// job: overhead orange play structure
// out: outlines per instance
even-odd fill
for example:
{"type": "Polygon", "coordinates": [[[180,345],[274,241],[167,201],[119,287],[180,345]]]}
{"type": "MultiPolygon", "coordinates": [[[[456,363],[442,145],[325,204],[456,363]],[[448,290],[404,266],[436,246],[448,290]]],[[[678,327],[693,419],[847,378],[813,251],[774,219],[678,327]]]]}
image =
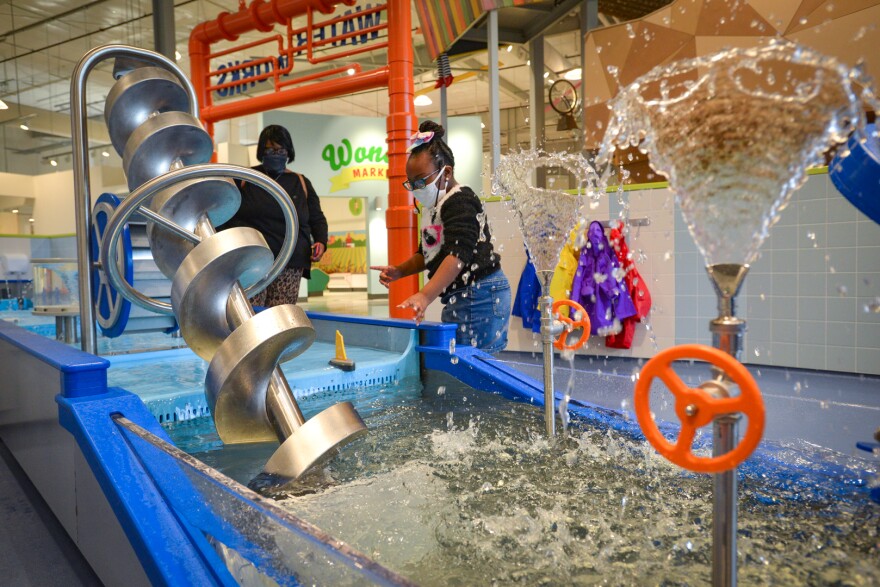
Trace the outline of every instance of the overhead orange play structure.
{"type": "MultiPolygon", "coordinates": [[[[386,4],[319,21],[320,17],[334,14],[338,5],[354,6],[357,0],[253,0],[249,5],[240,0],[239,11],[234,13],[223,12],[214,19],[198,24],[191,33],[189,43],[192,82],[200,105],[200,117],[211,136],[216,122],[278,108],[346,95],[387,86],[389,94],[389,114],[386,120],[388,155],[389,206],[386,213],[389,264],[395,265],[404,262],[417,248],[418,232],[412,197],[403,187],[408,139],[418,127],[414,107],[412,21],[410,0],[388,0],[386,4]],[[304,57],[313,65],[343,59],[382,49],[387,49],[387,65],[363,72],[358,64],[293,77],[295,57],[304,57]],[[216,106],[213,101],[213,92],[270,79],[274,91],[256,97],[224,101],[216,106]],[[263,45],[273,47],[273,55],[212,70],[211,60],[263,45]],[[286,33],[275,33],[260,40],[211,52],[211,45],[220,42],[235,42],[242,33],[256,30],[272,34],[277,24],[286,26],[286,33]],[[360,28],[354,26],[355,20],[386,11],[386,23],[360,28]],[[326,51],[331,48],[353,42],[356,36],[363,40],[351,49],[326,51]],[[363,41],[365,35],[380,37],[379,31],[387,31],[387,39],[376,42],[363,41]],[[292,20],[303,15],[308,16],[306,25],[294,29],[292,20]],[[237,74],[245,71],[252,72],[266,70],[242,80],[237,74]],[[356,72],[352,75],[335,77],[351,68],[356,72]],[[237,78],[232,81],[220,83],[226,76],[237,78]],[[325,35],[326,27],[332,27],[333,35],[325,35]],[[296,41],[304,36],[306,42],[298,45],[296,41]],[[335,35],[336,30],[348,31],[335,35]]],[[[389,310],[392,317],[410,317],[411,312],[396,308],[400,303],[418,291],[418,276],[411,276],[392,283],[389,295],[389,310]]]]}

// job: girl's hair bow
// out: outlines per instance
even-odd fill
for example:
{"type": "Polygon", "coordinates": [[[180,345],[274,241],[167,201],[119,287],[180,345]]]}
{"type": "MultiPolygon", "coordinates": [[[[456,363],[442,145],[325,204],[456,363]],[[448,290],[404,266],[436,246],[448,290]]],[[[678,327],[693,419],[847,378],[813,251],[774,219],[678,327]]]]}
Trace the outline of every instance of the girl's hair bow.
{"type": "Polygon", "coordinates": [[[407,150],[407,154],[415,148],[421,145],[431,142],[435,135],[434,131],[428,131],[424,132],[416,132],[410,137],[411,143],[407,150]]]}

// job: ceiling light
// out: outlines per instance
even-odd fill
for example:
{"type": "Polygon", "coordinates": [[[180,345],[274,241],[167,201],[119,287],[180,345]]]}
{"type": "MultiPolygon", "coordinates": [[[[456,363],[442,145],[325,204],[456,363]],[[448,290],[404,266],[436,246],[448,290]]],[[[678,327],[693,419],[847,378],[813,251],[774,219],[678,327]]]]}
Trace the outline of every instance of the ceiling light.
{"type": "Polygon", "coordinates": [[[529,66],[531,65],[530,58],[528,61],[527,59],[526,65],[529,66]]]}
{"type": "Polygon", "coordinates": [[[105,150],[106,151],[102,151],[101,154],[104,157],[108,157],[110,156],[109,152],[105,150]]]}
{"type": "Polygon", "coordinates": [[[506,49],[508,53],[512,52],[513,48],[513,45],[508,45],[506,49]]]}
{"type": "Polygon", "coordinates": [[[543,75],[544,79],[547,79],[549,77],[550,73],[549,71],[545,71],[543,75]]]}
{"type": "Polygon", "coordinates": [[[19,212],[19,210],[17,209],[13,209],[11,212],[14,214],[18,214],[19,212]]]}
{"type": "Polygon", "coordinates": [[[577,81],[582,79],[582,70],[579,68],[574,68],[567,71],[563,74],[564,79],[572,81],[577,81]]]}
{"type": "Polygon", "coordinates": [[[482,122],[480,123],[481,129],[485,129],[485,123],[482,122]]]}
{"type": "Polygon", "coordinates": [[[29,128],[26,124],[22,123],[21,125],[20,123],[20,128],[25,131],[28,131],[29,129],[29,128]]]}
{"type": "Polygon", "coordinates": [[[0,110],[4,110],[8,109],[8,105],[1,99],[0,100],[0,110]]]}
{"type": "Polygon", "coordinates": [[[29,222],[31,223],[35,222],[34,218],[29,218],[29,222]]]}
{"type": "Polygon", "coordinates": [[[350,76],[355,74],[356,72],[354,68],[352,67],[347,69],[347,74],[350,76]]]}
{"type": "Polygon", "coordinates": [[[423,94],[415,97],[414,101],[414,105],[419,106],[427,106],[432,104],[432,101],[429,96],[423,94]]]}
{"type": "Polygon", "coordinates": [[[175,59],[176,61],[180,61],[182,58],[182,56],[180,52],[176,50],[175,51],[175,59]]]}
{"type": "Polygon", "coordinates": [[[58,164],[56,160],[55,159],[51,159],[49,163],[50,163],[51,166],[56,167],[58,164]]]}

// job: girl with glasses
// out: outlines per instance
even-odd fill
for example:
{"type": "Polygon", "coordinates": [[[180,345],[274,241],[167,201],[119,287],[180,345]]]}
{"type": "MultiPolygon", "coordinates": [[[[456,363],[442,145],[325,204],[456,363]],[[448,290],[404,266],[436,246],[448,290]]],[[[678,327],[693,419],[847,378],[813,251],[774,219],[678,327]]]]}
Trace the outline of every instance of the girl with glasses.
{"type": "MultiPolygon", "coordinates": [[[[254,168],[276,181],[288,194],[296,210],[299,222],[298,238],[288,265],[276,279],[263,291],[249,300],[255,306],[272,306],[296,303],[302,276],[309,278],[311,262],[320,260],[326,250],[328,235],[328,224],[321,207],[319,198],[309,180],[305,176],[287,169],[287,165],[295,160],[295,150],[288,130],[279,125],[269,125],[260,133],[256,157],[262,163],[254,168]]],[[[278,255],[284,240],[285,224],[280,206],[266,191],[252,184],[242,182],[239,186],[241,194],[241,206],[232,219],[218,229],[247,226],[261,231],[274,255],[278,255]]]]}
{"type": "Polygon", "coordinates": [[[482,202],[470,187],[459,184],[454,178],[454,155],[444,140],[445,129],[432,121],[425,121],[413,136],[406,167],[407,179],[404,184],[421,206],[420,244],[416,253],[398,266],[374,266],[370,268],[380,271],[379,282],[388,287],[391,282],[428,269],[428,280],[421,290],[403,302],[399,307],[414,309],[416,323],[423,321],[427,307],[439,296],[444,305],[441,321],[457,324],[456,340],[458,344],[475,346],[492,354],[505,349],[511,305],[510,285],[500,266],[500,257],[493,249],[490,232],[482,202]]]}

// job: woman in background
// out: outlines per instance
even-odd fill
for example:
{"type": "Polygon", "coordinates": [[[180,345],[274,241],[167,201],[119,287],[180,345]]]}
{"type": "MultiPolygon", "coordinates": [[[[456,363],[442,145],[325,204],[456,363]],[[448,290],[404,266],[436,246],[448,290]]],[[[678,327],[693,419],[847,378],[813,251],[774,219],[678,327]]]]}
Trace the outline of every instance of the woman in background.
{"type": "MultiPolygon", "coordinates": [[[[328,223],[321,209],[320,200],[308,178],[287,168],[288,164],[295,160],[295,151],[289,131],[280,125],[269,125],[260,133],[256,156],[261,164],[253,168],[274,180],[285,190],[296,210],[299,222],[298,238],[287,266],[269,286],[250,300],[253,306],[272,306],[296,303],[302,276],[309,278],[311,262],[320,260],[326,250],[328,235],[328,223]]],[[[241,197],[241,206],[234,216],[218,229],[238,227],[251,227],[262,233],[276,258],[283,244],[285,233],[285,223],[280,206],[268,192],[253,184],[242,182],[239,186],[241,197]]]]}

